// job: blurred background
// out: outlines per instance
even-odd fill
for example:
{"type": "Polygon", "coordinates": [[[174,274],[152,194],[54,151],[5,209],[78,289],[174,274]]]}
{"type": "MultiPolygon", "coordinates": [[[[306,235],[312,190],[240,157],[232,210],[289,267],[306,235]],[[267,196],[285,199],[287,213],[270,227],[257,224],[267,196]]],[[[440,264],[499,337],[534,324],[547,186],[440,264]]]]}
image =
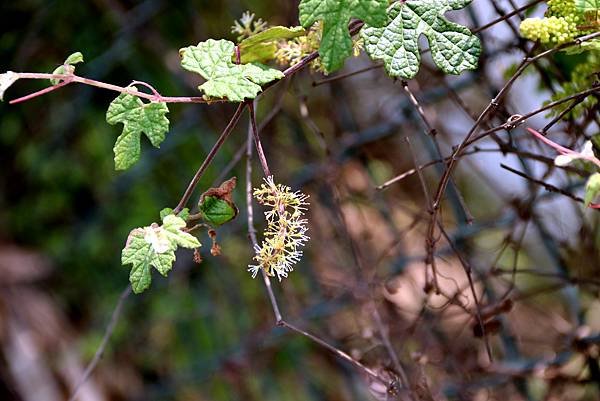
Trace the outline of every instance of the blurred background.
{"type": "MultiPolygon", "coordinates": [[[[424,108],[427,122],[423,121],[400,84],[387,77],[381,68],[326,83],[324,75],[306,70],[269,90],[257,105],[259,123],[273,110],[280,111],[262,130],[265,151],[278,181],[311,195],[309,243],[304,258],[287,280],[273,284],[287,320],[329,341],[369,367],[395,378],[398,357],[421,400],[596,400],[600,398],[598,273],[600,265],[598,216],[562,194],[549,191],[502,168],[500,162],[581,196],[583,179],[552,168],[553,151],[530,139],[521,127],[484,140],[459,164],[441,213],[450,240],[473,271],[476,290],[489,325],[487,339],[495,358],[490,364],[475,319],[475,305],[461,261],[445,238],[437,244],[441,294],[428,291],[425,275],[427,202],[415,173],[379,191],[377,186],[419,164],[449,155],[510,74],[531,44],[515,35],[522,13],[479,33],[484,45],[480,69],[457,76],[443,76],[426,55],[419,76],[407,84],[424,108]],[[439,151],[427,132],[435,127],[439,151]]],[[[169,105],[171,130],[159,150],[142,141],[142,159],[127,172],[114,171],[112,147],[121,127],[107,125],[104,114],[115,93],[79,85],[70,86],[19,105],[0,104],[0,400],[66,401],[100,345],[107,325],[128,283],[128,268],[120,265],[120,253],[130,229],[158,221],[161,208],[174,207],[194,173],[234,111],[234,105],[169,105]]],[[[248,118],[246,114],[203,178],[195,196],[231,176],[239,177],[234,199],[242,211],[235,221],[217,230],[222,256],[210,256],[208,235],[201,234],[203,263],[194,263],[192,253],[182,249],[171,274],[165,279],[155,274],[151,289],[138,296],[127,296],[101,361],[79,392],[78,400],[355,400],[396,399],[349,364],[303,336],[276,327],[262,282],[245,272],[253,254],[247,235],[244,186],[245,159],[239,151],[245,146],[248,118]]],[[[86,57],[77,74],[126,87],[132,80],[148,81],[164,95],[194,96],[199,78],[180,69],[178,49],[211,38],[236,39],[230,28],[246,9],[273,25],[297,25],[297,1],[231,0],[225,1],[22,0],[0,2],[0,71],[50,72],[75,50],[86,57]]],[[[564,82],[579,59],[558,54],[529,69],[485,127],[503,124],[510,115],[535,110],[564,82]]],[[[450,19],[476,29],[527,3],[514,0],[475,0],[466,10],[448,13],[450,19]]],[[[555,140],[574,145],[599,130],[597,107],[586,118],[558,124],[551,132],[555,140]]],[[[47,83],[22,80],[4,94],[9,100],[43,88],[47,83]]],[[[423,170],[430,192],[434,192],[443,169],[438,163],[423,170]]],[[[373,64],[365,55],[349,60],[341,74],[360,70],[373,64]]],[[[542,128],[551,119],[542,113],[527,122],[529,127],[542,128]]],[[[529,9],[527,14],[542,15],[544,4],[529,9]]],[[[258,231],[265,223],[256,207],[258,231]]],[[[255,163],[254,186],[262,179],[255,163]]]]}

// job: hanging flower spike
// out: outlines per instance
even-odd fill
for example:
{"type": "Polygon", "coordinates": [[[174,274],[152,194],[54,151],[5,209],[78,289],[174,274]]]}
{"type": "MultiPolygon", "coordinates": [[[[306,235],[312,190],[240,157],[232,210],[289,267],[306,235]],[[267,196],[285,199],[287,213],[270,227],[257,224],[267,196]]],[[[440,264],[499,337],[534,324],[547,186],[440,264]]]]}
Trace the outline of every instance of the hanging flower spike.
{"type": "Polygon", "coordinates": [[[261,245],[256,247],[254,259],[257,263],[249,266],[248,270],[254,279],[261,268],[270,276],[276,276],[280,282],[282,278],[287,277],[289,272],[293,271],[293,267],[301,258],[303,253],[299,248],[303,247],[309,238],[305,233],[309,229],[306,227],[307,221],[303,217],[309,203],[305,200],[309,197],[298,191],[292,192],[290,187],[280,184],[275,184],[272,176],[268,176],[260,188],[254,190],[254,196],[260,204],[267,206],[269,210],[264,213],[267,221],[267,226],[264,232],[264,239],[261,245]]]}

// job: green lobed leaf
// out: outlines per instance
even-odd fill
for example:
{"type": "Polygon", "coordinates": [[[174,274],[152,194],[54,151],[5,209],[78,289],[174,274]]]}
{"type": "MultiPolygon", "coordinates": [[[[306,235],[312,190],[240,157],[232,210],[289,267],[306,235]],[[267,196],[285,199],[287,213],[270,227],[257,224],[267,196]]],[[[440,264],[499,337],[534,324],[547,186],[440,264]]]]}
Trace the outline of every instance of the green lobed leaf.
{"type": "Polygon", "coordinates": [[[323,65],[328,72],[332,72],[342,67],[346,58],[352,54],[352,40],[348,29],[348,25],[352,17],[360,19],[372,26],[383,26],[386,21],[386,8],[389,0],[302,0],[299,6],[299,16],[302,26],[309,27],[319,20],[323,20],[323,30],[322,39],[319,50],[320,57],[323,65]]]}
{"type": "MultiPolygon", "coordinates": [[[[68,56],[64,63],[55,69],[51,74],[72,74],[75,70],[74,65],[85,61],[81,52],[75,52],[68,56]]],[[[58,84],[62,80],[58,79],[50,79],[50,82],[54,85],[58,84]]]]}
{"type": "Polygon", "coordinates": [[[392,4],[388,9],[389,23],[384,27],[368,27],[362,30],[362,36],[365,41],[365,49],[373,60],[383,60],[386,70],[390,76],[411,79],[418,73],[420,62],[420,55],[418,43],[419,36],[423,34],[427,37],[434,62],[444,72],[450,74],[459,74],[466,70],[476,69],[481,49],[480,40],[466,27],[449,21],[442,15],[447,11],[460,9],[469,4],[472,0],[410,0],[392,4]]]}
{"type": "Polygon", "coordinates": [[[589,177],[585,187],[585,191],[584,202],[587,207],[600,195],[600,173],[595,173],[589,177]]]}
{"type": "Polygon", "coordinates": [[[115,168],[118,170],[124,170],[130,167],[138,161],[141,153],[141,147],[140,142],[142,132],[146,135],[154,147],[159,147],[163,140],[164,140],[169,129],[169,121],[165,116],[169,111],[165,103],[157,102],[144,103],[141,99],[135,96],[123,93],[118,96],[110,105],[107,111],[106,118],[107,122],[112,125],[119,123],[123,123],[123,130],[117,139],[114,147],[115,159],[115,168]]]}
{"type": "Polygon", "coordinates": [[[132,264],[129,278],[134,293],[140,293],[149,288],[151,281],[151,267],[155,268],[161,275],[166,276],[172,268],[173,263],[176,259],[175,253],[176,247],[196,248],[201,246],[200,242],[192,235],[183,231],[186,225],[185,221],[181,218],[172,214],[163,217],[163,226],[154,223],[147,227],[134,229],[130,232],[125,247],[122,251],[122,256],[121,260],[123,265],[132,264]]]}
{"type": "Polygon", "coordinates": [[[181,64],[184,69],[198,73],[208,81],[198,87],[209,98],[225,98],[234,102],[241,102],[245,99],[254,99],[262,90],[261,85],[284,77],[282,72],[257,63],[245,64],[233,64],[232,59],[235,47],[234,43],[226,40],[216,40],[210,39],[204,42],[200,42],[197,46],[191,46],[181,49],[180,53],[182,57],[181,64]]]}
{"type": "Polygon", "coordinates": [[[302,26],[294,27],[274,26],[251,36],[241,41],[238,46],[240,53],[240,60],[242,64],[253,62],[265,62],[273,59],[277,50],[277,41],[281,40],[290,39],[300,36],[305,35],[306,32],[302,26]]]}
{"type": "Polygon", "coordinates": [[[0,101],[3,101],[4,92],[15,82],[19,79],[18,74],[14,72],[10,71],[5,72],[7,73],[0,74],[0,101]]]}
{"type": "Polygon", "coordinates": [[[171,268],[172,264],[175,260],[175,254],[173,250],[168,250],[160,254],[155,251],[152,244],[145,240],[146,235],[144,229],[135,229],[130,233],[126,247],[122,250],[122,265],[132,264],[129,279],[135,294],[140,293],[150,287],[151,281],[151,266],[156,268],[162,275],[166,276],[171,268]]]}

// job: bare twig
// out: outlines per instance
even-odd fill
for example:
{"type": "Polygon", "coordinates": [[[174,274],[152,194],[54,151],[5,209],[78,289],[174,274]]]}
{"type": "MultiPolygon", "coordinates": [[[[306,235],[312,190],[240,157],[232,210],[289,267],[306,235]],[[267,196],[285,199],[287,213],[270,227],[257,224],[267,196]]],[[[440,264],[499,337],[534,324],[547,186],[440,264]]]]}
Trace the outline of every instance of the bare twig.
{"type": "Polygon", "coordinates": [[[582,198],[576,196],[569,192],[565,190],[543,181],[531,177],[524,173],[514,169],[506,165],[501,163],[500,166],[504,169],[522,177],[536,184],[543,186],[546,190],[564,195],[578,202],[582,203],[584,202],[582,198]]]}
{"type": "Polygon", "coordinates": [[[175,214],[179,213],[185,206],[189,199],[192,195],[203,174],[208,166],[214,158],[216,154],[235,127],[240,118],[244,109],[244,105],[242,102],[237,108],[234,114],[226,127],[217,140],[192,179],[178,204],[174,209],[175,214]]]}
{"type": "Polygon", "coordinates": [[[256,120],[254,102],[250,100],[247,104],[249,110],[250,118],[250,124],[256,149],[257,149],[257,154],[265,175],[267,177],[272,176],[260,139],[259,134],[257,127],[256,120]]]}
{"type": "Polygon", "coordinates": [[[124,303],[131,293],[131,286],[128,285],[126,289],[120,295],[118,302],[113,311],[109,322],[106,328],[101,342],[95,353],[93,358],[87,366],[82,376],[72,391],[69,401],[75,401],[80,390],[85,383],[89,378],[102,357],[119,319],[124,303]]]}

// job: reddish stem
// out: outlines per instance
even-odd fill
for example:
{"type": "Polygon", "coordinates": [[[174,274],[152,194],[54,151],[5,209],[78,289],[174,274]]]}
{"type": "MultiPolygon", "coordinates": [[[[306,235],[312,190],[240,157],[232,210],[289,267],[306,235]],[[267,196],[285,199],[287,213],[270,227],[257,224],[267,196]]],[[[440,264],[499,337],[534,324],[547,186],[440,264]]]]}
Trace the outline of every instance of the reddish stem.
{"type": "Polygon", "coordinates": [[[15,104],[23,102],[45,94],[51,92],[60,88],[67,85],[73,81],[69,80],[64,80],[59,83],[55,85],[51,86],[30,94],[10,101],[9,100],[9,104],[15,104]]]}
{"type": "Polygon", "coordinates": [[[234,51],[235,49],[236,64],[241,64],[241,54],[239,46],[235,46],[235,47],[234,51]]]}
{"type": "Polygon", "coordinates": [[[135,85],[138,84],[146,87],[151,90],[155,97],[158,99],[162,98],[162,95],[151,85],[145,82],[141,81],[133,80],[135,81],[132,81],[131,85],[135,85]]]}
{"type": "Polygon", "coordinates": [[[61,74],[33,73],[17,73],[20,79],[59,79],[63,81],[59,84],[53,86],[9,102],[11,104],[22,102],[55,90],[69,83],[79,83],[113,91],[132,95],[155,102],[172,103],[194,103],[225,102],[226,99],[207,100],[201,96],[189,97],[172,97],[160,95],[151,85],[138,81],[134,81],[134,83],[143,85],[150,88],[154,94],[150,94],[138,91],[133,87],[123,87],[75,75],[61,74]]]}
{"type": "Polygon", "coordinates": [[[560,153],[565,155],[572,154],[578,153],[570,149],[564,147],[552,141],[535,130],[531,128],[527,128],[528,131],[537,138],[543,142],[550,146],[556,150],[560,153]]]}

